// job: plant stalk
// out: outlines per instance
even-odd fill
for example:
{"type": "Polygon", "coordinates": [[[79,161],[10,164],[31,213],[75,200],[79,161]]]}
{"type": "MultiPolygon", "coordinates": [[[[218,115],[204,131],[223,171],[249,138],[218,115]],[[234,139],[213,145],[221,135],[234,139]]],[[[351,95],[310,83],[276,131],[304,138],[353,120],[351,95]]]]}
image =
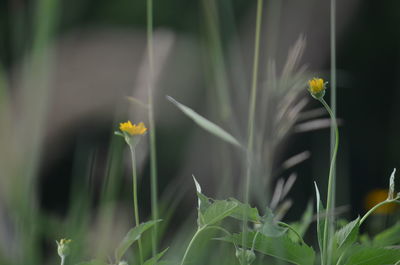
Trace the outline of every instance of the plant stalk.
{"type": "MultiPolygon", "coordinates": [[[[257,8],[256,23],[254,51],[253,66],[253,70],[251,91],[250,100],[248,122],[248,139],[247,143],[246,166],[246,180],[244,190],[244,203],[247,204],[249,203],[249,198],[251,178],[252,164],[252,157],[254,141],[254,128],[255,118],[256,102],[258,82],[259,57],[259,53],[261,30],[262,15],[263,5],[263,0],[257,0],[257,8]]],[[[242,244],[244,247],[247,240],[247,215],[244,213],[243,228],[242,226],[243,233],[242,244]]],[[[243,255],[243,260],[245,260],[244,257],[243,255]]]]}
{"type": "Polygon", "coordinates": [[[325,220],[323,240],[322,250],[323,256],[323,264],[330,265],[329,258],[328,247],[330,252],[330,245],[331,233],[333,226],[334,219],[333,217],[334,195],[335,189],[334,191],[335,176],[334,171],[335,167],[339,141],[339,133],[337,124],[336,119],[334,114],[329,106],[323,98],[319,99],[319,100],[323,105],[328,112],[331,118],[333,126],[335,130],[335,144],[333,149],[328,180],[327,205],[326,212],[327,214],[325,220]]]}
{"type": "Polygon", "coordinates": [[[181,262],[181,265],[184,265],[187,258],[187,256],[190,250],[191,249],[194,242],[202,231],[206,228],[206,226],[198,229],[197,229],[196,233],[194,235],[188,245],[188,247],[187,247],[181,262]]]}
{"type": "MultiPolygon", "coordinates": [[[[137,227],[140,224],[138,207],[137,190],[137,182],[136,163],[135,152],[134,148],[130,143],[129,146],[131,152],[132,166],[133,186],[133,195],[134,213],[135,223],[137,227]]],[[[140,264],[143,264],[143,258],[142,243],[140,237],[138,241],[139,250],[140,264]]]]}
{"type": "MultiPolygon", "coordinates": [[[[157,195],[158,190],[157,175],[157,168],[156,145],[156,131],[154,117],[153,95],[154,77],[154,73],[153,46],[153,0],[147,0],[147,43],[149,72],[148,77],[148,104],[149,112],[148,110],[149,127],[150,149],[150,166],[151,198],[152,219],[157,220],[159,219],[157,195]]],[[[152,230],[152,251],[153,257],[157,252],[158,225],[155,224],[152,230]]]]}
{"type": "Polygon", "coordinates": [[[366,213],[360,220],[360,227],[361,225],[364,221],[365,221],[367,217],[371,214],[377,209],[382,206],[389,203],[395,203],[393,202],[399,203],[399,197],[396,198],[391,200],[388,199],[377,204],[366,213]]]}

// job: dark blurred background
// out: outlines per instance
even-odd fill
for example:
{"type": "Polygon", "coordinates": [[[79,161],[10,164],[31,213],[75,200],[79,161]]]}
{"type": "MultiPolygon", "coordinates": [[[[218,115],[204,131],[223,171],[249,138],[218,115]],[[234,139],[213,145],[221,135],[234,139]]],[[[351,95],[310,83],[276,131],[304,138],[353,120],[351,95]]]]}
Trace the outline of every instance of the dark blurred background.
{"type": "MultiPolygon", "coordinates": [[[[91,160],[92,172],[102,172],[115,126],[115,117],[127,118],[130,106],[123,98],[132,94],[139,98],[144,95],[142,90],[133,88],[138,82],[146,40],[146,2],[137,0],[71,0],[60,1],[55,18],[55,28],[50,41],[55,55],[54,80],[46,126],[39,172],[41,205],[48,211],[62,215],[68,206],[68,197],[78,146],[84,143],[89,154],[83,159],[91,160]]],[[[400,2],[395,0],[380,1],[368,0],[337,0],[337,115],[340,120],[341,139],[337,169],[338,180],[337,205],[351,205],[346,214],[353,217],[364,212],[364,198],[370,190],[387,187],[390,174],[399,165],[400,149],[399,102],[400,22],[400,2]]],[[[191,185],[191,174],[202,175],[207,193],[217,193],[209,168],[215,166],[217,154],[194,156],[187,149],[206,153],[208,147],[220,144],[165,101],[165,95],[169,94],[213,120],[216,111],[204,104],[213,94],[206,87],[207,68],[202,47],[206,37],[205,15],[201,1],[173,0],[154,0],[154,28],[161,31],[155,45],[167,47],[168,59],[160,52],[163,64],[156,94],[156,108],[159,176],[161,195],[172,179],[185,175],[184,185],[191,185]]],[[[301,63],[307,64],[310,76],[319,75],[329,81],[329,1],[287,1],[265,0],[261,64],[266,65],[267,59],[276,59],[278,71],[283,67],[289,48],[302,33],[307,41],[301,63]]],[[[329,128],[308,132],[292,132],[273,162],[277,167],[288,158],[305,150],[310,151],[310,158],[290,169],[273,177],[274,184],[279,176],[287,178],[291,172],[296,172],[298,178],[289,196],[298,206],[289,211],[289,219],[297,219],[309,199],[314,197],[313,181],[317,180],[321,191],[325,193],[325,177],[328,173],[329,157],[329,128]]],[[[9,0],[1,2],[0,17],[0,61],[8,79],[9,92],[17,110],[20,69],[30,52],[34,35],[35,13],[35,1],[9,0]]],[[[232,57],[232,43],[239,42],[245,76],[251,73],[255,10],[255,1],[241,0],[216,0],[220,36],[224,57],[232,57]]],[[[142,158],[142,187],[141,200],[145,206],[143,211],[148,214],[150,205],[148,187],[149,172],[146,154],[142,158]]],[[[244,77],[242,90],[250,88],[250,78],[244,77]]],[[[305,110],[321,107],[311,99],[305,110]]],[[[129,188],[119,187],[123,197],[129,198],[129,188]]],[[[123,153],[124,145],[120,141],[116,147],[123,153]]],[[[231,68],[231,61],[227,59],[226,68],[231,68]]],[[[144,114],[133,115],[140,119],[144,114]]],[[[191,206],[195,201],[186,203],[191,206]]]]}

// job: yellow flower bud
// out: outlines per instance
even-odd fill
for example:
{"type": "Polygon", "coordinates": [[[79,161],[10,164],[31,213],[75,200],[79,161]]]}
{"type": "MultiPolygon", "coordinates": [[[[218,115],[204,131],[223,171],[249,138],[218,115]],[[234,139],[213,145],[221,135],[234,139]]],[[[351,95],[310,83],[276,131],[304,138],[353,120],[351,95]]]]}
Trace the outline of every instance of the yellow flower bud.
{"type": "Polygon", "coordinates": [[[58,255],[62,258],[64,258],[69,255],[70,251],[69,244],[73,241],[69,239],[61,239],[60,241],[56,241],[56,242],[58,246],[57,252],[58,250],[58,255]]]}
{"type": "Polygon", "coordinates": [[[314,78],[308,81],[308,90],[313,97],[317,99],[322,99],[325,94],[326,86],[327,82],[323,82],[325,81],[321,78],[314,78]]]}
{"type": "Polygon", "coordinates": [[[138,135],[142,135],[146,133],[147,129],[144,124],[145,123],[141,122],[138,124],[132,124],[131,121],[126,121],[128,122],[120,123],[120,127],[119,127],[122,132],[125,132],[131,135],[131,136],[138,135]]]}

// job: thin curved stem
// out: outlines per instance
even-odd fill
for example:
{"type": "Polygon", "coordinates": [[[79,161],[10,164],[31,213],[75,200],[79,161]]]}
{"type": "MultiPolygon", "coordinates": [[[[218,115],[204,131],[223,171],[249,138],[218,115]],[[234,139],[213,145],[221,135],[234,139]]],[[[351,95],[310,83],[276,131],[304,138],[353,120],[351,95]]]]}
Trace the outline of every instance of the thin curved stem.
{"type": "MultiPolygon", "coordinates": [[[[137,227],[140,224],[138,208],[137,189],[137,182],[136,163],[135,152],[134,147],[129,144],[129,147],[131,152],[132,168],[133,184],[132,189],[133,187],[133,195],[134,213],[135,223],[137,227]]],[[[138,241],[139,250],[140,264],[143,264],[143,258],[142,243],[140,237],[138,241]]]]}
{"type": "Polygon", "coordinates": [[[335,132],[335,143],[332,155],[329,174],[328,181],[327,204],[326,211],[327,215],[325,219],[323,242],[322,249],[323,247],[323,264],[329,264],[328,257],[328,249],[330,242],[331,233],[333,225],[333,206],[334,200],[333,202],[334,192],[333,185],[335,182],[335,176],[334,171],[335,167],[339,141],[339,133],[335,115],[334,114],[329,106],[323,98],[319,99],[319,100],[327,110],[331,118],[335,132]]]}
{"type": "Polygon", "coordinates": [[[197,239],[198,235],[207,227],[201,227],[203,228],[198,229],[192,238],[188,245],[188,247],[187,247],[181,262],[181,265],[184,265],[187,258],[187,256],[194,242],[197,239]]]}
{"type": "Polygon", "coordinates": [[[279,220],[278,224],[285,227],[289,229],[300,239],[301,243],[305,245],[305,243],[301,235],[291,226],[290,225],[283,222],[280,222],[279,220]]]}
{"type": "Polygon", "coordinates": [[[389,203],[400,203],[399,200],[398,202],[399,197],[396,198],[391,200],[388,200],[388,199],[377,204],[366,213],[360,220],[360,226],[365,221],[367,217],[371,214],[377,209],[382,206],[389,203]]]}
{"type": "Polygon", "coordinates": [[[61,265],[64,265],[65,263],[65,256],[61,256],[61,265]]]}

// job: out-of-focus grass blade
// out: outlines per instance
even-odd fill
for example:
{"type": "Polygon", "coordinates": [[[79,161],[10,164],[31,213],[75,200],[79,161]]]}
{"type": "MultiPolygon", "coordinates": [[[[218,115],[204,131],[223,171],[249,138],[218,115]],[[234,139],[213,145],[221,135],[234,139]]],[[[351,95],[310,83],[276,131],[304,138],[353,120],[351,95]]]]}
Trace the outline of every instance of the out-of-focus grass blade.
{"type": "Polygon", "coordinates": [[[132,103],[133,103],[141,107],[146,109],[147,111],[149,108],[149,106],[145,103],[144,103],[140,100],[136,98],[129,96],[127,96],[126,99],[132,103]]]}
{"type": "Polygon", "coordinates": [[[176,106],[186,115],[190,118],[201,127],[207,131],[211,133],[225,141],[234,145],[241,148],[241,144],[230,134],[217,125],[208,120],[200,115],[190,108],[180,103],[171,97],[167,95],[167,99],[176,106]]]}

